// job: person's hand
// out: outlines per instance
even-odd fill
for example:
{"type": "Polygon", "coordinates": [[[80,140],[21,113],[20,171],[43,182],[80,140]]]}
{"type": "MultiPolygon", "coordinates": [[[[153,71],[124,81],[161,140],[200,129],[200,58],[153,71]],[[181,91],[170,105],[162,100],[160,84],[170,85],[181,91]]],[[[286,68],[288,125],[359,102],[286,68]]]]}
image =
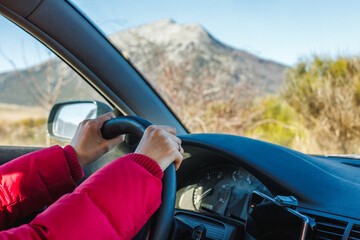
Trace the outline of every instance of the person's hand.
{"type": "Polygon", "coordinates": [[[152,159],[157,162],[163,171],[174,161],[176,170],[178,169],[183,159],[183,155],[184,151],[181,145],[181,140],[175,136],[177,130],[173,127],[167,126],[161,126],[151,125],[146,129],[142,138],[135,152],[136,153],[142,154],[152,159]]]}
{"type": "Polygon", "coordinates": [[[75,134],[70,144],[74,149],[80,164],[83,167],[91,163],[118,144],[124,141],[124,135],[121,135],[115,138],[108,140],[104,139],[101,134],[101,130],[103,123],[116,117],[112,112],[106,114],[102,115],[95,119],[89,120],[85,120],[81,122],[77,129],[75,134]]]}

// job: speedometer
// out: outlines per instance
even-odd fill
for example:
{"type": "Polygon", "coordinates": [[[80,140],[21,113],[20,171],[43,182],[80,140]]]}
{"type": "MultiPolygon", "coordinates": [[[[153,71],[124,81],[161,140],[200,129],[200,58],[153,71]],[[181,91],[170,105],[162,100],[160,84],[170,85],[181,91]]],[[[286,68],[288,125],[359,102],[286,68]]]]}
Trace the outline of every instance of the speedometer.
{"type": "Polygon", "coordinates": [[[218,165],[206,168],[200,171],[193,177],[189,180],[187,186],[178,191],[177,195],[176,208],[198,211],[206,211],[215,213],[226,216],[235,216],[246,220],[247,214],[246,207],[250,197],[251,193],[255,190],[271,195],[267,188],[258,180],[252,175],[241,167],[233,165],[218,165]]]}
{"type": "Polygon", "coordinates": [[[230,169],[226,168],[212,168],[206,170],[202,172],[192,181],[196,183],[196,186],[193,192],[193,204],[196,210],[205,209],[218,212],[223,214],[224,210],[224,206],[228,203],[231,191],[231,187],[227,184],[229,172],[230,169]],[[225,183],[222,185],[220,184],[225,183]]]}

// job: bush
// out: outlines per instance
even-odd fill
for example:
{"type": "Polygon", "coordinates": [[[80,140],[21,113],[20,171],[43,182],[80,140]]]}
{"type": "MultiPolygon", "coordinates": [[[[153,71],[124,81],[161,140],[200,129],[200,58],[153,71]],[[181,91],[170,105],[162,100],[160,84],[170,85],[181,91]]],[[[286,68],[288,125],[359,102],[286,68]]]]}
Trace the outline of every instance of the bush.
{"type": "Polygon", "coordinates": [[[257,118],[253,120],[254,122],[252,126],[248,130],[246,134],[252,137],[263,140],[268,141],[288,147],[293,147],[293,142],[296,137],[300,138],[304,137],[303,127],[301,121],[298,117],[295,111],[288,105],[286,101],[279,96],[274,95],[272,96],[268,96],[261,99],[258,106],[262,110],[262,114],[257,118]]]}
{"type": "Polygon", "coordinates": [[[282,95],[289,105],[299,114],[310,134],[314,136],[320,148],[321,153],[357,153],[360,149],[358,142],[360,134],[360,62],[359,58],[346,58],[342,57],[335,59],[314,57],[311,61],[303,62],[298,63],[293,69],[288,70],[284,84],[282,95]]]}

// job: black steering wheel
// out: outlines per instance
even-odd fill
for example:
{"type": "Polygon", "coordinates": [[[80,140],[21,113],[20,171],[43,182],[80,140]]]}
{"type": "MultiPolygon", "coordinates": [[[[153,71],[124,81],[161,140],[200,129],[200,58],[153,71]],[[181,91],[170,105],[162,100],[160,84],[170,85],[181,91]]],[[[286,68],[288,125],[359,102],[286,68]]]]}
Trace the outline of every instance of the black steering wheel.
{"type": "MultiPolygon", "coordinates": [[[[151,219],[151,222],[149,239],[155,240],[168,239],[172,224],[174,209],[175,205],[176,185],[176,176],[174,164],[171,164],[165,171],[162,181],[163,185],[162,190],[162,195],[161,197],[162,203],[151,219]]],[[[110,139],[123,134],[131,134],[136,136],[140,139],[143,135],[146,128],[152,124],[148,121],[142,118],[135,116],[123,116],[107,121],[103,126],[101,131],[104,138],[106,139],[110,139]]],[[[142,231],[145,231],[145,236],[148,235],[149,230],[145,225],[142,231]]]]}

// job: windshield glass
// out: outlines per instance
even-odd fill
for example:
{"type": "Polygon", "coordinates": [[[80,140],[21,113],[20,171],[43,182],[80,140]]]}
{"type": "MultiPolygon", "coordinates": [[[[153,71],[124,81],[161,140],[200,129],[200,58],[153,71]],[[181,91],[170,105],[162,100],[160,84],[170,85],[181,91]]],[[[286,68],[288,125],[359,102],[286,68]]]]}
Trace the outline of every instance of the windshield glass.
{"type": "Polygon", "coordinates": [[[191,1],[105,1],[73,0],[73,4],[86,14],[104,33],[109,39],[158,91],[187,128],[193,133],[198,132],[225,133],[245,136],[275,143],[307,153],[320,154],[340,154],[359,153],[360,146],[358,139],[360,132],[360,62],[358,56],[360,48],[360,35],[354,28],[360,20],[358,12],[360,2],[350,1],[216,1],[203,0],[191,1]]]}

